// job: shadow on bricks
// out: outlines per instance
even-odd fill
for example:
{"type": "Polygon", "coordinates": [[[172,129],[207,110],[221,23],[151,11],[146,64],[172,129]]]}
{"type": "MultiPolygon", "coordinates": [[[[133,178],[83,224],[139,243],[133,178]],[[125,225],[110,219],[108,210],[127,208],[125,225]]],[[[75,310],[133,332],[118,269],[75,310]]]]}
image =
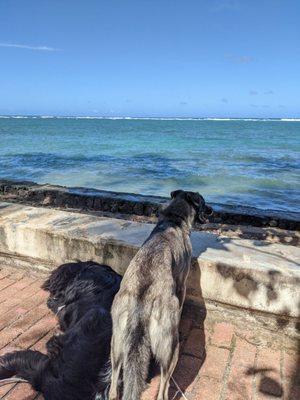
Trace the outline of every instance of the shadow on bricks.
{"type": "MultiPolygon", "coordinates": [[[[200,285],[201,279],[201,273],[197,262],[192,264],[192,275],[194,280],[198,282],[197,289],[197,303],[196,305],[188,301],[184,304],[182,316],[179,328],[180,340],[180,354],[178,362],[170,382],[169,399],[174,400],[183,399],[182,393],[187,396],[191,395],[194,385],[198,379],[200,370],[206,358],[206,352],[205,348],[206,340],[205,336],[204,323],[206,316],[206,309],[200,285]],[[201,301],[199,305],[199,300],[201,301]]],[[[144,394],[142,400],[156,398],[158,391],[160,370],[158,365],[153,361],[150,367],[148,382],[151,383],[150,390],[144,394]]],[[[193,291],[196,290],[194,284],[193,291]]]]}
{"type": "MultiPolygon", "coordinates": [[[[196,252],[197,258],[192,261],[191,267],[187,282],[187,299],[184,305],[179,331],[180,335],[180,356],[170,382],[169,399],[174,400],[178,400],[186,396],[192,395],[193,389],[199,378],[199,374],[206,357],[206,341],[204,323],[207,312],[201,286],[201,265],[198,258],[208,247],[205,242],[198,245],[196,250],[193,245],[194,254],[196,252]],[[195,303],[192,301],[194,297],[195,303]]],[[[157,377],[160,373],[158,366],[153,362],[150,368],[148,382],[151,382],[151,386],[155,386],[155,390],[149,391],[143,399],[153,398],[157,395],[159,384],[157,377]]],[[[227,250],[223,243],[216,243],[216,249],[227,250]]]]}
{"type": "MultiPolygon", "coordinates": [[[[201,261],[199,261],[199,256],[206,251],[208,247],[205,241],[193,249],[197,256],[192,262],[187,284],[187,299],[184,306],[180,328],[181,341],[180,356],[171,381],[169,399],[174,400],[184,399],[185,397],[189,399],[193,397],[193,392],[199,379],[201,369],[206,359],[206,339],[204,325],[207,313],[206,307],[202,292],[201,283],[201,261]],[[183,328],[186,321],[190,321],[188,333],[183,328]]],[[[227,250],[226,246],[222,242],[218,242],[214,245],[216,249],[227,250]]]]}
{"type": "Polygon", "coordinates": [[[273,368],[250,368],[246,373],[246,375],[255,375],[259,376],[260,381],[259,379],[258,391],[266,395],[277,398],[282,398],[283,394],[283,388],[281,384],[275,379],[267,375],[270,373],[274,372],[276,370],[273,368]]]}
{"type": "Polygon", "coordinates": [[[204,325],[207,312],[201,289],[201,271],[197,261],[192,263],[191,272],[194,282],[192,290],[197,299],[197,305],[187,301],[184,306],[182,318],[179,331],[180,331],[181,348],[180,355],[177,365],[173,374],[173,379],[170,386],[169,399],[175,400],[178,399],[182,399],[182,393],[188,396],[192,393],[195,384],[199,377],[199,373],[206,357],[206,341],[204,325]],[[189,327],[185,326],[188,320],[189,322],[189,327]]]}
{"type": "MultiPolygon", "coordinates": [[[[296,400],[300,399],[300,339],[298,339],[297,350],[297,357],[290,360],[284,361],[283,370],[284,386],[273,377],[272,376],[277,369],[271,366],[267,368],[249,368],[245,375],[254,375],[259,378],[258,391],[269,398],[275,398],[287,400],[296,400]]],[[[298,305],[298,317],[295,321],[295,330],[300,334],[300,302],[298,305]]],[[[288,321],[279,316],[276,321],[279,329],[285,325],[288,321]]],[[[285,311],[288,316],[289,310],[287,308],[285,311]]],[[[289,356],[284,354],[284,358],[289,356]]]]}

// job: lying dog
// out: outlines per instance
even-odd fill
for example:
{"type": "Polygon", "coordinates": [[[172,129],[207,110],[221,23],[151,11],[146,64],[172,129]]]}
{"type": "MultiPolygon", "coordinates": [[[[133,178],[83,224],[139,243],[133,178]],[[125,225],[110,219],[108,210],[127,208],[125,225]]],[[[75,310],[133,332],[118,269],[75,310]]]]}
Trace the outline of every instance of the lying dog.
{"type": "Polygon", "coordinates": [[[206,205],[202,196],[197,193],[180,191],[171,192],[172,202],[163,212],[157,225],[131,262],[123,278],[120,289],[113,302],[112,310],[113,332],[111,354],[112,374],[111,385],[109,395],[110,400],[116,400],[118,396],[118,382],[121,369],[123,369],[123,400],[139,400],[144,388],[151,356],[160,364],[161,378],[158,399],[164,400],[168,398],[169,381],[178,360],[179,345],[178,328],[182,308],[185,297],[186,281],[190,266],[192,250],[189,236],[192,225],[195,220],[199,219],[203,222],[204,217],[212,213],[212,209],[206,205]]]}
{"type": "Polygon", "coordinates": [[[113,271],[109,267],[92,262],[85,262],[81,263],[67,264],[61,266],[52,273],[42,287],[51,293],[47,303],[50,309],[57,313],[60,326],[63,333],[52,337],[47,344],[47,356],[37,351],[27,350],[10,353],[0,358],[0,379],[16,376],[23,378],[31,384],[35,390],[41,392],[46,400],[90,400],[107,398],[107,391],[110,381],[110,374],[109,357],[112,328],[110,310],[113,299],[119,288],[121,277],[113,271]]]}
{"type": "Polygon", "coordinates": [[[93,304],[97,304],[108,311],[110,311],[113,299],[120,286],[121,276],[116,273],[108,266],[104,265],[100,265],[91,261],[86,262],[70,263],[62,265],[56,269],[44,283],[41,287],[50,293],[47,303],[48,307],[57,315],[61,331],[65,331],[70,328],[83,317],[93,304]]]}

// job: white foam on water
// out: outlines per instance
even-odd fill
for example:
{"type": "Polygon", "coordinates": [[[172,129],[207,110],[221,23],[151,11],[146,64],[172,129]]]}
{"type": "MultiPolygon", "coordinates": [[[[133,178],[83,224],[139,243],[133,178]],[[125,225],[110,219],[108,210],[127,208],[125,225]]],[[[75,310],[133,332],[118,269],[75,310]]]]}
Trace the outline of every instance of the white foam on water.
{"type": "Polygon", "coordinates": [[[28,118],[35,119],[81,119],[104,120],[139,120],[162,121],[200,121],[198,122],[207,121],[220,121],[224,122],[228,121],[230,122],[234,121],[273,122],[300,122],[300,118],[220,118],[214,117],[194,118],[172,117],[140,117],[118,116],[61,116],[50,115],[32,116],[23,116],[17,115],[15,116],[0,116],[1,119],[30,119],[28,118]]]}
{"type": "Polygon", "coordinates": [[[300,122],[300,118],[282,118],[281,121],[288,122],[300,122]]]}

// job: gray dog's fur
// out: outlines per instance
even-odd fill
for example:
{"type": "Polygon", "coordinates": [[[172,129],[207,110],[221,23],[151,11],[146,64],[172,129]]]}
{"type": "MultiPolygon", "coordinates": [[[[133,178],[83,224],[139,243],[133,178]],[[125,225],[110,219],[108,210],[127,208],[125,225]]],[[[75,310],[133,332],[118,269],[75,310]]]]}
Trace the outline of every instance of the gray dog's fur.
{"type": "Polygon", "coordinates": [[[203,197],[197,193],[178,190],[171,193],[172,200],[170,204],[161,214],[159,222],[131,262],[121,283],[121,287],[114,300],[112,308],[113,328],[113,335],[111,347],[112,378],[109,399],[114,400],[118,399],[118,383],[120,372],[123,367],[123,400],[139,400],[144,389],[149,367],[150,358],[154,357],[160,366],[161,376],[158,400],[166,400],[168,396],[169,382],[178,359],[179,347],[178,327],[182,308],[185,297],[187,275],[190,267],[192,250],[190,239],[190,231],[195,219],[212,211],[205,204],[203,197]]]}

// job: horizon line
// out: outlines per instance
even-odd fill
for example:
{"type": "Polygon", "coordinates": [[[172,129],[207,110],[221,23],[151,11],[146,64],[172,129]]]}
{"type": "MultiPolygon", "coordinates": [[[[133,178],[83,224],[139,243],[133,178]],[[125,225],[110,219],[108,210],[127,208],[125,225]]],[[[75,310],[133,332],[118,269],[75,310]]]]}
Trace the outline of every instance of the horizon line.
{"type": "Polygon", "coordinates": [[[0,114],[0,118],[38,118],[47,119],[56,118],[60,119],[64,118],[101,119],[137,119],[170,120],[174,120],[178,119],[183,120],[300,120],[300,116],[293,116],[285,117],[281,116],[275,117],[257,117],[255,116],[233,117],[217,116],[219,117],[207,116],[200,117],[192,116],[188,117],[180,116],[132,116],[124,115],[126,116],[118,115],[75,115],[71,114],[61,115],[54,115],[32,114],[0,114]]]}

